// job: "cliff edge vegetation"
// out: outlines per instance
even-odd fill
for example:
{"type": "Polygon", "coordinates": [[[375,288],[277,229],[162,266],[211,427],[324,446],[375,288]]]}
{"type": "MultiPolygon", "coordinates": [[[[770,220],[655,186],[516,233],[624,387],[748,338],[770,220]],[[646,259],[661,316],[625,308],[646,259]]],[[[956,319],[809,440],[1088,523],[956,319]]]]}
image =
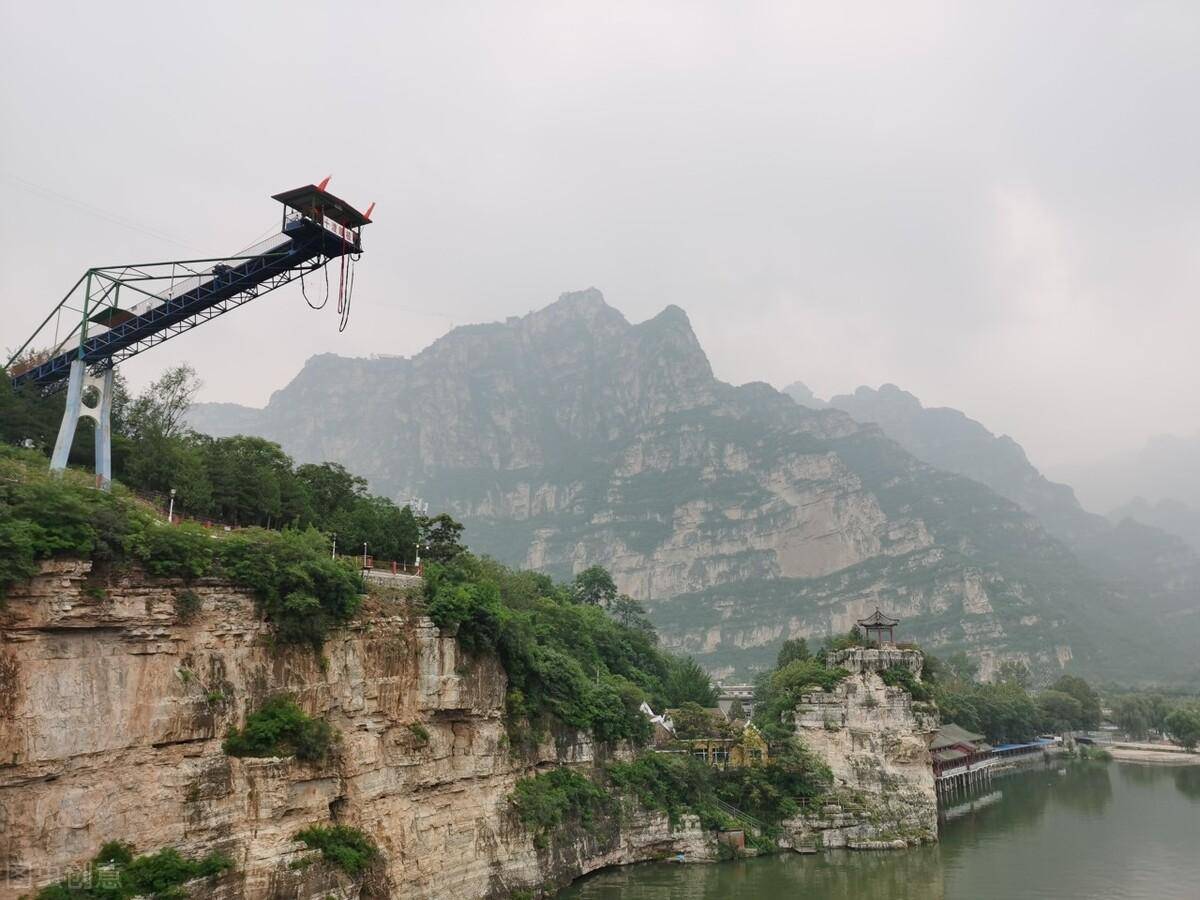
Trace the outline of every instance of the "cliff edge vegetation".
{"type": "Polygon", "coordinates": [[[37,575],[42,560],[64,557],[89,559],[94,567],[94,590],[102,591],[99,574],[104,570],[138,564],[151,576],[189,581],[215,576],[254,591],[262,616],[272,624],[276,639],[284,643],[306,643],[319,648],[330,630],[349,621],[359,609],[362,581],[354,566],[331,558],[325,536],[314,529],[276,531],[263,528],[247,528],[229,532],[192,523],[167,525],[157,513],[118,484],[109,492],[96,491],[87,475],[72,470],[55,477],[46,471],[45,458],[38,453],[0,445],[0,599],[13,585],[37,575]]]}

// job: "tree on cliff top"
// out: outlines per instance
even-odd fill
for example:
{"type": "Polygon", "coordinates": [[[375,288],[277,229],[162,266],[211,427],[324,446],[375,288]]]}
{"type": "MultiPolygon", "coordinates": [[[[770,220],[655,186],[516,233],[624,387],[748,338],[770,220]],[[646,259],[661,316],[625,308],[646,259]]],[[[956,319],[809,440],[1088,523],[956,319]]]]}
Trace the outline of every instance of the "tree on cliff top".
{"type": "Polygon", "coordinates": [[[129,403],[126,422],[129,435],[135,440],[151,435],[164,438],[178,437],[184,430],[184,418],[202,384],[195,370],[189,363],[183,362],[165,370],[162,375],[135,399],[129,403]]]}
{"type": "Polygon", "coordinates": [[[644,633],[652,640],[657,642],[657,634],[643,606],[637,601],[625,594],[621,594],[609,605],[608,610],[613,619],[626,628],[644,633]]]}
{"type": "Polygon", "coordinates": [[[650,738],[650,722],[639,708],[644,699],[657,709],[665,705],[671,662],[655,645],[652,633],[622,625],[600,607],[574,602],[572,589],[535,573],[516,572],[492,560],[462,552],[446,563],[430,563],[425,580],[425,610],[434,623],[455,637],[468,652],[496,651],[508,676],[507,714],[511,736],[523,739],[555,722],[575,729],[588,729],[598,741],[627,740],[640,745],[650,738]]]}
{"type": "Polygon", "coordinates": [[[422,548],[422,556],[429,561],[443,563],[452,561],[467,549],[460,541],[464,526],[445,512],[433,517],[418,517],[417,522],[421,534],[422,548]]]}
{"type": "Polygon", "coordinates": [[[665,683],[666,699],[669,706],[681,706],[688,702],[693,702],[702,707],[710,708],[716,705],[718,700],[718,693],[711,681],[709,674],[691,657],[670,657],[668,674],[665,683]]]}
{"type": "Polygon", "coordinates": [[[574,596],[577,602],[590,605],[609,606],[616,598],[618,593],[616,585],[609,572],[599,565],[594,565],[582,571],[575,576],[573,583],[574,596]]]}
{"type": "Polygon", "coordinates": [[[728,721],[720,713],[706,709],[693,702],[689,702],[672,711],[672,720],[674,724],[676,737],[682,740],[709,738],[728,738],[736,736],[734,730],[728,721]]]}
{"type": "Polygon", "coordinates": [[[827,668],[822,660],[816,658],[795,659],[778,669],[761,674],[755,682],[755,704],[753,723],[774,747],[778,742],[790,740],[793,736],[792,721],[795,707],[803,693],[812,690],[830,691],[850,673],[843,668],[827,668]]]}
{"type": "Polygon", "coordinates": [[[776,669],[782,668],[791,662],[797,660],[806,660],[811,658],[812,654],[804,637],[785,640],[779,651],[776,661],[776,669]]]}

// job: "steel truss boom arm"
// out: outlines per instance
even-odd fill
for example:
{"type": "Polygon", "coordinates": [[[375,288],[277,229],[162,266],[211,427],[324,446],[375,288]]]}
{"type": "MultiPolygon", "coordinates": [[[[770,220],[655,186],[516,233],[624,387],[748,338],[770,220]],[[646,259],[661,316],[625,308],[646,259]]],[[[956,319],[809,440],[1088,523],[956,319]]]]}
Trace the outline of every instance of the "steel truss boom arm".
{"type": "Polygon", "coordinates": [[[338,256],[359,252],[360,245],[305,217],[285,219],[283,233],[268,241],[264,251],[258,254],[90,268],[7,363],[14,386],[32,382],[52,390],[68,378],[72,361],[78,360],[97,373],[315,270],[338,256]],[[22,364],[17,361],[45,333],[52,320],[61,325],[64,313],[78,313],[66,320],[71,329],[63,337],[56,326],[49,354],[22,364]],[[133,302],[132,308],[120,309],[121,294],[133,302]]]}

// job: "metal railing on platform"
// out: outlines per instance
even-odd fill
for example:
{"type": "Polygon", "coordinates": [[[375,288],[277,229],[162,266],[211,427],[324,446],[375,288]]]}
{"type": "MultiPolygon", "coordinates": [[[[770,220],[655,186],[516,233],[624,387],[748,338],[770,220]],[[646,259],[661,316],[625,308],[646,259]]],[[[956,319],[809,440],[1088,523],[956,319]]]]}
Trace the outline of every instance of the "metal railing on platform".
{"type": "Polygon", "coordinates": [[[353,556],[345,555],[340,558],[361,568],[364,574],[383,576],[399,576],[403,575],[416,576],[424,576],[424,566],[420,563],[410,564],[394,560],[386,561],[381,561],[370,555],[364,556],[360,554],[353,556]]]}
{"type": "Polygon", "coordinates": [[[741,810],[718,799],[714,799],[714,803],[717,808],[731,819],[759,834],[765,833],[768,827],[766,824],[741,810]]]}

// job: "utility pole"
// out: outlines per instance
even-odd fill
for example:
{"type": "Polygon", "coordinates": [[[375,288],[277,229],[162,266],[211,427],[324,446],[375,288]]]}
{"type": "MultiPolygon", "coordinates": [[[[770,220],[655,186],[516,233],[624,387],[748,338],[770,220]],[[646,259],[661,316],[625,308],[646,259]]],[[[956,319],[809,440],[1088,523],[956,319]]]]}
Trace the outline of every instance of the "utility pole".
{"type": "Polygon", "coordinates": [[[363,562],[362,567],[364,570],[367,569],[367,542],[363,542],[363,562]]]}
{"type": "Polygon", "coordinates": [[[332,551],[331,558],[336,560],[336,532],[332,534],[332,551]]]}

